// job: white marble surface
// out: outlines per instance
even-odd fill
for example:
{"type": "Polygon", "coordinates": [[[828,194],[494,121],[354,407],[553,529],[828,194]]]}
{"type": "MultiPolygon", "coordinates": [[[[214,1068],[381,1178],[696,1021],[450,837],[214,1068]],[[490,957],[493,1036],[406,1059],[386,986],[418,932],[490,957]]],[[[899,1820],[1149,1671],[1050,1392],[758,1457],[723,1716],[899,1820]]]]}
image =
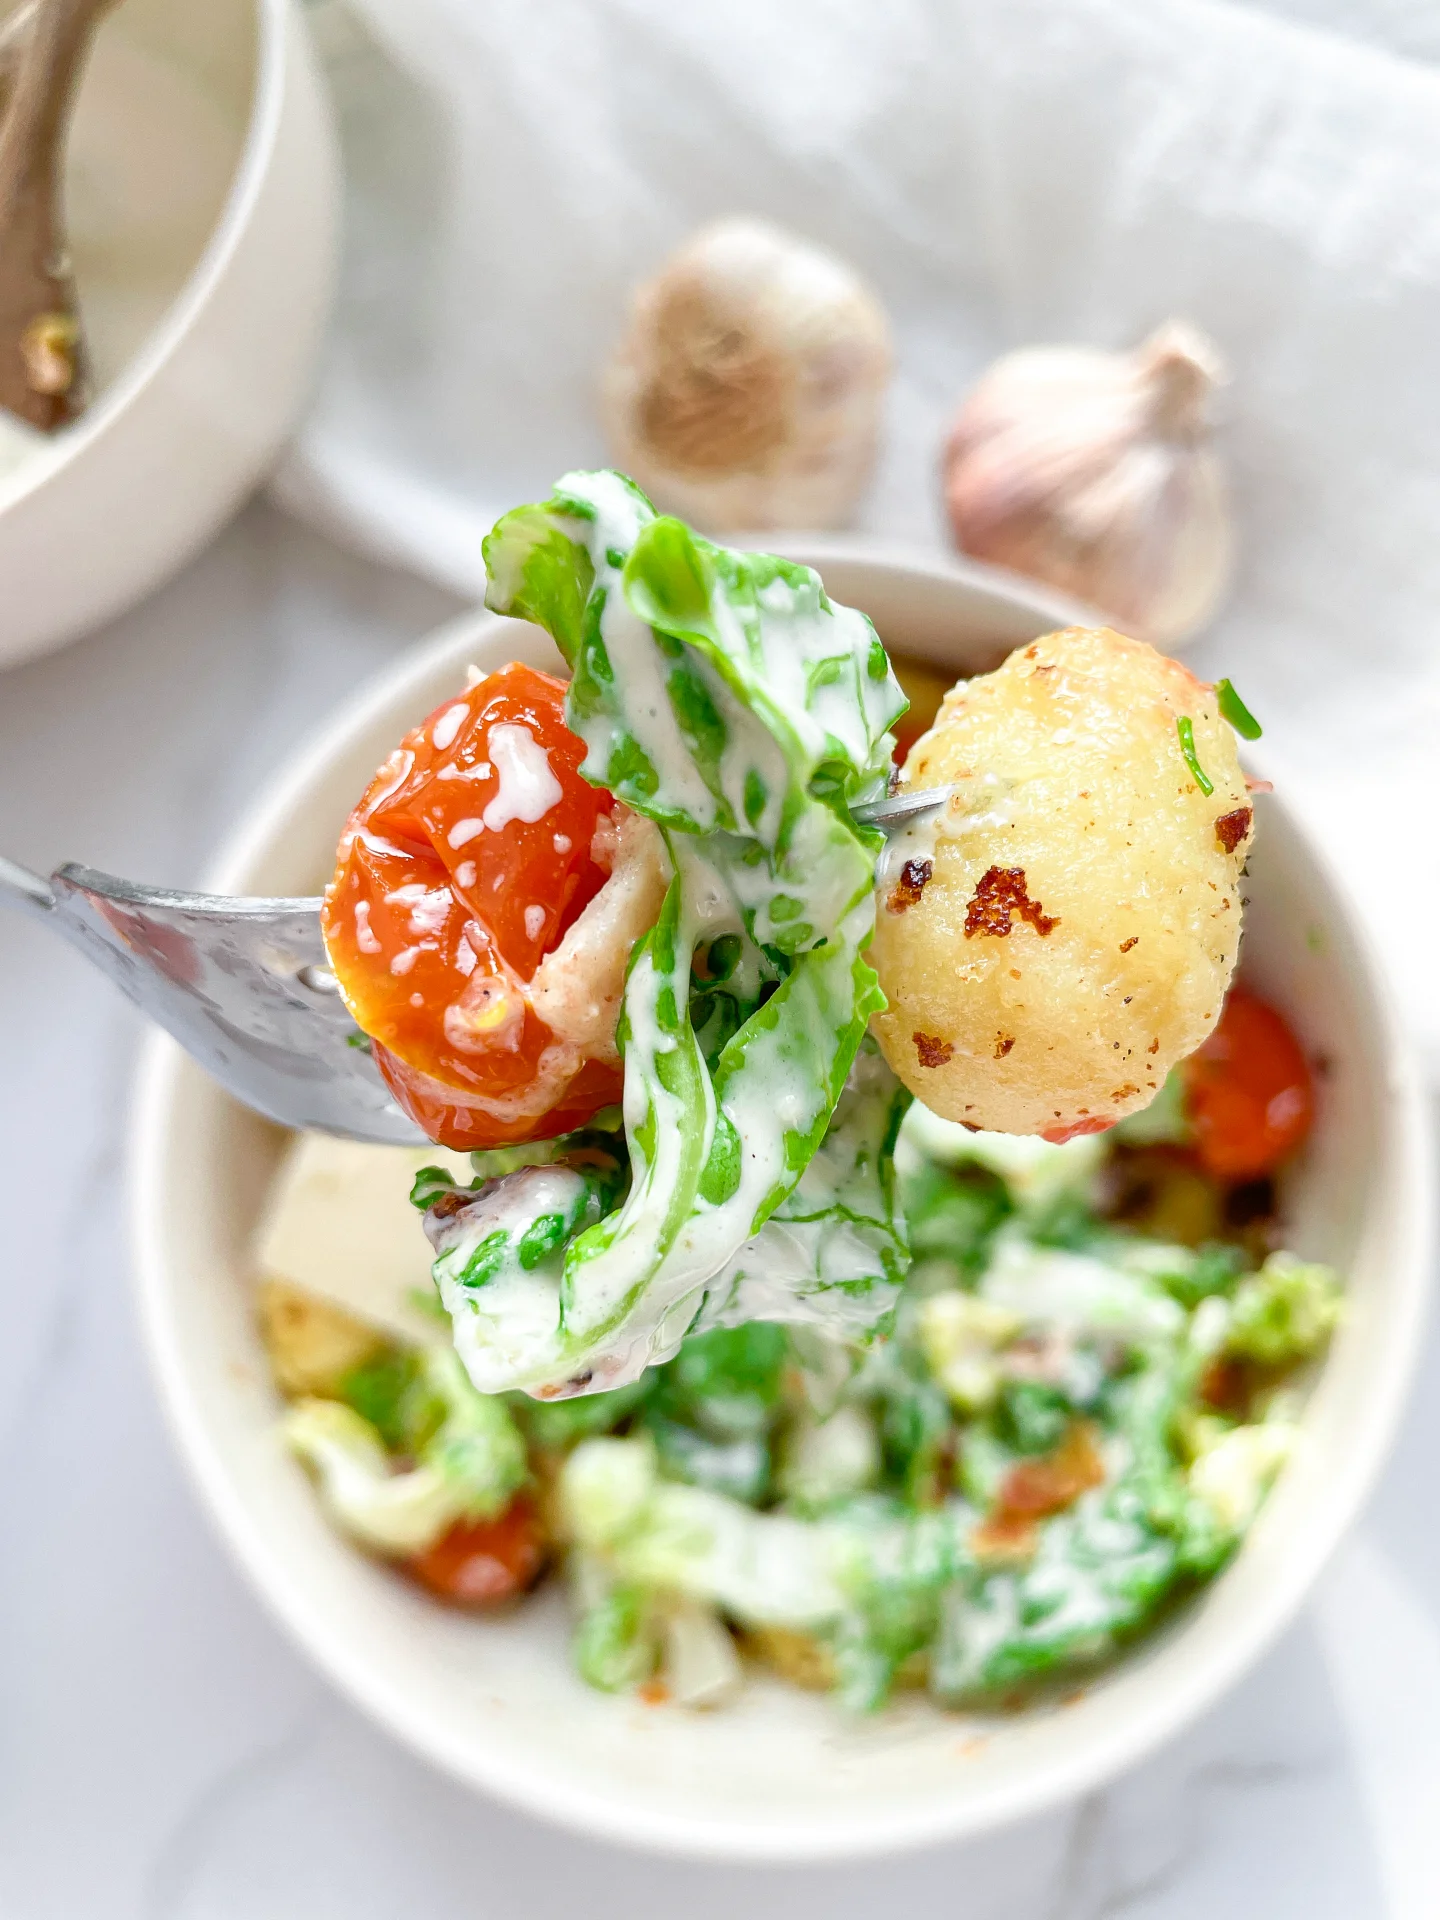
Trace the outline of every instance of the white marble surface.
{"type": "MultiPolygon", "coordinates": [[[[266,1616],[215,1540],[162,1430],[131,1305],[123,1221],[126,1100],[139,1023],[108,989],[38,926],[0,918],[0,1205],[5,1337],[0,1352],[0,1915],[9,1920],[385,1920],[627,1915],[865,1916],[904,1909],[976,1920],[1371,1920],[1431,1920],[1440,1909],[1440,1531],[1435,1521],[1440,1339],[1433,1339],[1398,1451],[1368,1515],[1299,1625],[1209,1717],[1135,1774],[1079,1806],[969,1846],[832,1871],[727,1869],[648,1860],[553,1832],[471,1796],[390,1743],[315,1676],[266,1616]]],[[[37,866],[71,856],[154,881],[192,882],[249,791],[341,689],[452,610],[442,593],[341,554],[255,505],[180,580],[114,627],[49,660],[0,676],[0,848],[37,866]]]]}

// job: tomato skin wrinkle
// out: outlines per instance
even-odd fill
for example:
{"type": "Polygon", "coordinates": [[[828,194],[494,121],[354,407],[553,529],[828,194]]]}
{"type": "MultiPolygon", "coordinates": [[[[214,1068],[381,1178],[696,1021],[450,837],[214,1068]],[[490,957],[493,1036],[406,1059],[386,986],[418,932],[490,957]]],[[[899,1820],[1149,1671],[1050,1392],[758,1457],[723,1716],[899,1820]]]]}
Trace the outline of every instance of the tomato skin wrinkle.
{"type": "Polygon", "coordinates": [[[433,1139],[464,1149],[546,1137],[578,1125],[619,1096],[620,1072],[613,1063],[584,1061],[539,1118],[523,1099],[554,1036],[526,1002],[522,987],[604,883],[608,872],[591,855],[597,824],[615,808],[612,797],[580,777],[585,747],[564,722],[565,682],[514,662],[443,703],[402,741],[373,778],[347,823],[321,917],[330,961],[355,1022],[375,1043],[373,1055],[399,1103],[433,1139]]]}
{"type": "Polygon", "coordinates": [[[1281,1015],[1266,1002],[1239,986],[1232,988],[1215,1030],[1184,1065],[1185,1103],[1199,1159],[1209,1173],[1224,1180],[1249,1180],[1271,1173],[1297,1150],[1310,1131],[1314,1109],[1313,1079],[1298,1041],[1281,1015]]]}

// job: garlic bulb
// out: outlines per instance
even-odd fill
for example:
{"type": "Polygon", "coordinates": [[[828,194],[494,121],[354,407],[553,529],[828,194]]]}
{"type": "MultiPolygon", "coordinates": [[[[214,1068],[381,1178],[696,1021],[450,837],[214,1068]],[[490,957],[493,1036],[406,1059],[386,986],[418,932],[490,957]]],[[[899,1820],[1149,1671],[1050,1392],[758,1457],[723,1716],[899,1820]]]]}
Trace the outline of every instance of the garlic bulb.
{"type": "Polygon", "coordinates": [[[891,361],[888,323],[879,303],[842,260],[767,223],[737,216],[703,227],[636,293],[630,321],[604,376],[602,406],[615,460],[663,507],[714,531],[838,525],[848,518],[870,473],[891,361]]]}
{"type": "Polygon", "coordinates": [[[1213,387],[1225,377],[1218,351],[1197,329],[1172,320],[1131,353],[1111,353],[1088,347],[1039,347],[1011,353],[995,363],[963,403],[944,456],[946,502],[957,543],[968,553],[1044,581],[1104,611],[1124,630],[1163,647],[1177,644],[1201,626],[1215,610],[1231,574],[1232,538],[1225,478],[1209,440],[1208,403],[1213,387]]]}

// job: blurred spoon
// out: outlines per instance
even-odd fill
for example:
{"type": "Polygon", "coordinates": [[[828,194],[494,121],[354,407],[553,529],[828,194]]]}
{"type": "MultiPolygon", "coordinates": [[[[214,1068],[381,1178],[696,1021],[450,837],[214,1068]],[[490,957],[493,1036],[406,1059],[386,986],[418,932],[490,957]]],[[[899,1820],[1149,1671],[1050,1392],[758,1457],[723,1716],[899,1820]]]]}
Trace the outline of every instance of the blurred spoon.
{"type": "Polygon", "coordinates": [[[98,17],[113,0],[33,0],[8,21],[0,48],[0,86],[6,99],[0,129],[0,408],[47,433],[73,419],[85,406],[85,361],[74,282],[62,212],[62,171],[65,140],[78,79],[98,17]]]}

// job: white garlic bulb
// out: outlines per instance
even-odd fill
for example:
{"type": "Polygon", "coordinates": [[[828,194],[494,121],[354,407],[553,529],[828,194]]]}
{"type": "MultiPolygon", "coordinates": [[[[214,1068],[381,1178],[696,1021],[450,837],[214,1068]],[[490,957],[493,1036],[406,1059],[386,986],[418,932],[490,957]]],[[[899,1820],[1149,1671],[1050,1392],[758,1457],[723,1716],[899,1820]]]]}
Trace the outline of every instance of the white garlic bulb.
{"type": "Polygon", "coordinates": [[[946,503],[957,542],[966,553],[1039,579],[1106,612],[1119,627],[1160,647],[1175,646],[1212,615],[1229,581],[1233,538],[1224,474],[1210,441],[1209,402],[1213,387],[1226,376],[1217,348],[1190,325],[1172,320],[1131,353],[1111,353],[1088,347],[1037,347],[1011,353],[995,363],[963,403],[944,456],[946,503]]]}
{"type": "Polygon", "coordinates": [[[833,527],[850,517],[873,464],[881,408],[892,362],[886,314],[856,274],[839,258],[762,221],[735,216],[701,228],[635,295],[630,321],[603,378],[602,406],[614,458],[662,507],[711,530],[833,527]]]}

